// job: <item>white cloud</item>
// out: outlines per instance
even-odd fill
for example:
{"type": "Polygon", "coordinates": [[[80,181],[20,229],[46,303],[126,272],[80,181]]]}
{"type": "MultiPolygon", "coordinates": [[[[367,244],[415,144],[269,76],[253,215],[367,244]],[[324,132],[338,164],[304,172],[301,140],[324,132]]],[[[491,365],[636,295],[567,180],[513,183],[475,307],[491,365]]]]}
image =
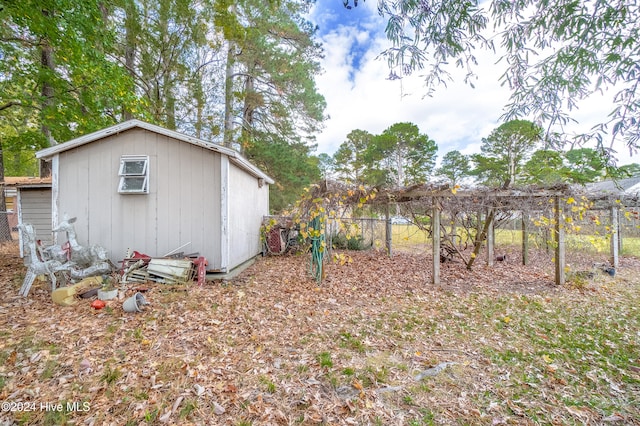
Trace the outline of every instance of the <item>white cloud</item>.
{"type": "Polygon", "coordinates": [[[323,39],[326,51],[326,57],[323,64],[326,72],[317,79],[318,89],[326,97],[330,118],[326,124],[326,129],[318,138],[320,152],[333,153],[351,130],[360,129],[376,134],[397,122],[413,122],[439,145],[440,156],[453,149],[472,152],[477,152],[481,138],[487,135],[497,124],[502,107],[508,98],[508,93],[500,88],[498,84],[481,75],[475,90],[464,84],[451,84],[448,88],[440,87],[432,97],[424,97],[425,91],[422,78],[417,75],[396,80],[387,79],[390,72],[386,62],[376,58],[387,42],[383,36],[369,40],[369,48],[362,58],[358,69],[354,68],[349,55],[350,48],[363,39],[363,32],[343,27],[336,31],[326,35],[323,39]]]}
{"type": "MultiPolygon", "coordinates": [[[[325,124],[325,129],[317,138],[319,153],[333,154],[351,130],[360,129],[377,134],[396,122],[412,122],[438,144],[439,150],[438,155],[441,159],[447,152],[455,149],[467,154],[479,152],[481,140],[500,124],[499,119],[509,98],[509,91],[500,85],[498,80],[503,71],[502,65],[495,65],[495,57],[479,57],[478,80],[474,81],[475,89],[463,83],[461,70],[451,69],[455,81],[448,83],[448,87],[438,87],[432,97],[423,97],[426,92],[422,78],[416,75],[396,80],[387,80],[390,71],[385,60],[376,58],[389,45],[383,31],[384,23],[374,10],[376,1],[363,3],[370,9],[355,19],[345,21],[345,14],[353,11],[324,11],[323,5],[317,5],[312,15],[315,22],[325,28],[332,28],[320,37],[326,51],[322,64],[325,72],[316,79],[319,92],[323,94],[327,102],[327,114],[331,117],[325,124]],[[344,22],[336,24],[336,19],[344,22]]],[[[595,123],[602,122],[610,111],[611,104],[599,97],[581,103],[581,109],[574,114],[581,124],[568,126],[567,131],[587,131],[595,123]]],[[[630,159],[627,151],[619,152],[620,164],[638,161],[635,157],[630,159]]]]}

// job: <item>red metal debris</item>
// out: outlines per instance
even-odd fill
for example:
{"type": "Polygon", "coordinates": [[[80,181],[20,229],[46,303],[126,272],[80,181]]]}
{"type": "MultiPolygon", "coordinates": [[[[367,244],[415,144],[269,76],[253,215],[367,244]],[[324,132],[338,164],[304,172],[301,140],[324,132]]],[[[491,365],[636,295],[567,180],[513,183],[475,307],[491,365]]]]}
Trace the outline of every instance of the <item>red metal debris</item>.
{"type": "Polygon", "coordinates": [[[204,285],[206,278],[206,267],[208,264],[208,262],[205,257],[201,256],[196,259],[191,261],[197,266],[197,282],[199,286],[200,286],[204,285]]]}

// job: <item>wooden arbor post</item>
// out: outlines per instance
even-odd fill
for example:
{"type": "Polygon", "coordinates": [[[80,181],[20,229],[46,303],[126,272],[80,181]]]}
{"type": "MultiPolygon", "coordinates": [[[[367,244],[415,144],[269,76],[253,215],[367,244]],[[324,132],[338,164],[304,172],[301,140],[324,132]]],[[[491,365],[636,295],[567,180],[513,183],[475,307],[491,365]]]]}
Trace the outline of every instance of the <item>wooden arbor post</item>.
{"type": "Polygon", "coordinates": [[[619,264],[619,220],[618,207],[614,205],[611,208],[610,214],[611,218],[610,222],[611,230],[610,242],[611,254],[611,264],[614,268],[618,268],[619,264]]]}
{"type": "Polygon", "coordinates": [[[389,257],[392,257],[392,223],[390,215],[390,208],[387,202],[385,213],[385,243],[387,252],[389,257]]]}
{"type": "Polygon", "coordinates": [[[433,267],[432,284],[436,285],[440,285],[440,223],[441,213],[439,201],[436,197],[432,197],[432,225],[432,259],[433,267]]]}
{"type": "Polygon", "coordinates": [[[555,281],[556,285],[563,285],[565,282],[565,268],[566,264],[565,253],[565,229],[563,223],[563,207],[560,196],[555,196],[555,228],[554,232],[555,248],[555,281]]]}
{"type": "Polygon", "coordinates": [[[521,225],[522,235],[522,262],[525,267],[528,263],[528,250],[529,246],[528,231],[528,223],[529,219],[528,212],[522,210],[522,221],[521,225]]]}
{"type": "Polygon", "coordinates": [[[487,215],[487,220],[491,221],[487,225],[487,262],[488,266],[493,266],[494,262],[495,234],[495,226],[494,221],[495,213],[492,214],[491,210],[487,215]]]}

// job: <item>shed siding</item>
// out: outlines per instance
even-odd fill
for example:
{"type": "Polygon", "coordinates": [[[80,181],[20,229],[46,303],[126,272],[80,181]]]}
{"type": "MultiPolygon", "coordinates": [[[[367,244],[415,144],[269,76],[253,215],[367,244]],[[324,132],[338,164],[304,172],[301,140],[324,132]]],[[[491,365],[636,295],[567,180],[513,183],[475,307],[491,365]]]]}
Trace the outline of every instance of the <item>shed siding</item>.
{"type": "Polygon", "coordinates": [[[80,244],[99,244],[109,249],[112,262],[121,261],[128,249],[140,251],[152,256],[164,255],[186,244],[180,251],[187,253],[197,252],[208,258],[210,270],[219,268],[220,239],[217,231],[220,226],[219,199],[220,195],[219,154],[198,146],[182,142],[144,129],[135,128],[59,154],[59,213],[78,217],[75,227],[80,244]],[[149,155],[149,194],[119,194],[117,190],[119,181],[118,171],[121,155],[149,155]]]}
{"type": "Polygon", "coordinates": [[[51,205],[51,188],[41,188],[37,189],[31,188],[21,188],[18,190],[19,204],[19,221],[22,223],[30,223],[36,228],[36,237],[41,240],[44,245],[52,244],[53,238],[52,234],[51,205]]]}
{"type": "Polygon", "coordinates": [[[264,214],[268,211],[268,184],[264,183],[260,189],[258,179],[245,173],[235,165],[229,164],[229,171],[229,242],[230,246],[229,253],[229,270],[254,257],[261,252],[261,247],[259,231],[264,214]]]}

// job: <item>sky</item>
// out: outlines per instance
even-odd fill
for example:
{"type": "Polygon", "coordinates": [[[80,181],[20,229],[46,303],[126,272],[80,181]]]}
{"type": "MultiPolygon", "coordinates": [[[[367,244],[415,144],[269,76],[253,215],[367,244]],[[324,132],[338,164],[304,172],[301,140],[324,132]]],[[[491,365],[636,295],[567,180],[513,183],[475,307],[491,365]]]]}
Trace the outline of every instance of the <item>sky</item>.
{"type": "MultiPolygon", "coordinates": [[[[397,122],[411,122],[418,126],[421,133],[426,134],[437,143],[439,161],[448,151],[457,150],[464,154],[480,153],[481,140],[502,123],[498,121],[509,98],[508,90],[500,86],[498,79],[503,71],[503,65],[495,64],[496,56],[478,53],[479,66],[476,70],[478,77],[473,88],[463,82],[462,73],[445,87],[440,85],[432,97],[425,97],[426,90],[422,78],[418,75],[392,80],[388,79],[390,71],[385,60],[377,57],[389,44],[384,33],[386,22],[377,12],[377,0],[359,1],[358,6],[348,10],[343,7],[342,0],[317,0],[308,18],[320,27],[318,33],[325,51],[325,58],[321,61],[324,72],[316,80],[318,91],[326,98],[328,119],[322,133],[317,136],[318,149],[315,154],[326,153],[332,155],[352,130],[358,129],[378,134],[397,122]]],[[[570,129],[575,132],[588,131],[593,125],[605,121],[613,105],[604,98],[599,96],[581,103],[579,110],[572,114],[579,122],[570,129]]],[[[638,156],[631,157],[621,141],[617,146],[618,165],[639,162],[638,156]]]]}

